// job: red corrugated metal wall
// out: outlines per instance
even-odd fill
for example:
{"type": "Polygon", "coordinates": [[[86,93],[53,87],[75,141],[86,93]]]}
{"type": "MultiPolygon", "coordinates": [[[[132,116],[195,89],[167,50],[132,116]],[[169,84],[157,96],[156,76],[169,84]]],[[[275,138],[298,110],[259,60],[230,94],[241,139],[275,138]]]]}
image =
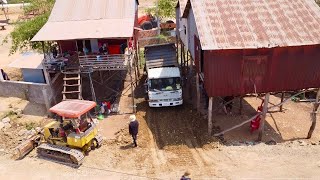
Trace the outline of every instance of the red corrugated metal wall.
{"type": "Polygon", "coordinates": [[[273,92],[295,90],[314,87],[320,87],[320,45],[315,45],[313,46],[287,47],[283,48],[263,49],[237,50],[205,51],[204,56],[205,87],[209,96],[243,95],[248,93],[261,92],[273,92]]]}

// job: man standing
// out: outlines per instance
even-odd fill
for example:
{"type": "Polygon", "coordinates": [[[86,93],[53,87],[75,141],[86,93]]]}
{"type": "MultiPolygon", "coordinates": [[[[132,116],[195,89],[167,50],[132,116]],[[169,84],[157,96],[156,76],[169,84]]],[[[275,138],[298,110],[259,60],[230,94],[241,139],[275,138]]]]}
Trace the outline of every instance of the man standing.
{"type": "Polygon", "coordinates": [[[137,120],[136,121],[136,117],[135,115],[131,115],[130,117],[129,130],[130,135],[132,135],[134,145],[135,145],[136,148],[137,146],[137,141],[136,143],[137,137],[139,126],[139,124],[137,120]]]}

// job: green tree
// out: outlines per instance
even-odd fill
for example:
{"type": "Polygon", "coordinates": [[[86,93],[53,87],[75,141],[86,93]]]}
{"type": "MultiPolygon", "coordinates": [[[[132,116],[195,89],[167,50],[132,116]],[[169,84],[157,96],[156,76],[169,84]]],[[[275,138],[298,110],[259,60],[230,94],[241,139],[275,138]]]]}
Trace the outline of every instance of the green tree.
{"type": "Polygon", "coordinates": [[[146,9],[146,12],[151,14],[156,15],[160,18],[162,19],[165,18],[174,18],[175,16],[175,7],[177,3],[177,1],[175,0],[158,0],[155,2],[155,6],[157,7],[154,7],[146,9]]]}
{"type": "Polygon", "coordinates": [[[31,13],[31,12],[36,15],[33,18],[25,20],[18,20],[16,23],[14,30],[5,38],[4,42],[8,42],[8,38],[12,38],[12,44],[10,50],[10,54],[12,54],[18,51],[19,50],[26,50],[30,48],[34,49],[35,50],[41,50],[42,48],[41,43],[37,42],[31,42],[31,40],[47,21],[54,4],[55,0],[31,0],[29,6],[25,7],[24,12],[25,15],[31,13]]]}

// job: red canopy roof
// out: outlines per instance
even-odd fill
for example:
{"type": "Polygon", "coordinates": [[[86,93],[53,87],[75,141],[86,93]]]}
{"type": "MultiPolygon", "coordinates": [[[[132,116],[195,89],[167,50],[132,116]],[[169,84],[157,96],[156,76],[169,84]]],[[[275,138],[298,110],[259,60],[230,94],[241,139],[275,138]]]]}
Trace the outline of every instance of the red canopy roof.
{"type": "Polygon", "coordinates": [[[92,101],[78,100],[68,100],[70,101],[65,101],[61,102],[49,109],[50,112],[58,114],[60,116],[70,118],[77,118],[82,115],[86,113],[90,110],[96,106],[96,103],[92,101]]]}

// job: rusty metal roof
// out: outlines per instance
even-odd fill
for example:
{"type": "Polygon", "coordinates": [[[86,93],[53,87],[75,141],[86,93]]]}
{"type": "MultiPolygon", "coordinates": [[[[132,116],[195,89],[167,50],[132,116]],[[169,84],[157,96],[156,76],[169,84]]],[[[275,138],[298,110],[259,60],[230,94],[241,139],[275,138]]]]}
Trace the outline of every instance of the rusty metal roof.
{"type": "Polygon", "coordinates": [[[67,40],[78,39],[114,38],[131,37],[133,36],[133,31],[136,11],[135,7],[136,0],[64,0],[56,0],[55,4],[48,21],[31,41],[67,40]]]}
{"type": "MultiPolygon", "coordinates": [[[[263,48],[309,45],[320,44],[320,9],[314,0],[189,0],[193,10],[200,39],[203,50],[232,49],[263,48]]],[[[184,11],[188,11],[187,7],[184,11]]]]}

